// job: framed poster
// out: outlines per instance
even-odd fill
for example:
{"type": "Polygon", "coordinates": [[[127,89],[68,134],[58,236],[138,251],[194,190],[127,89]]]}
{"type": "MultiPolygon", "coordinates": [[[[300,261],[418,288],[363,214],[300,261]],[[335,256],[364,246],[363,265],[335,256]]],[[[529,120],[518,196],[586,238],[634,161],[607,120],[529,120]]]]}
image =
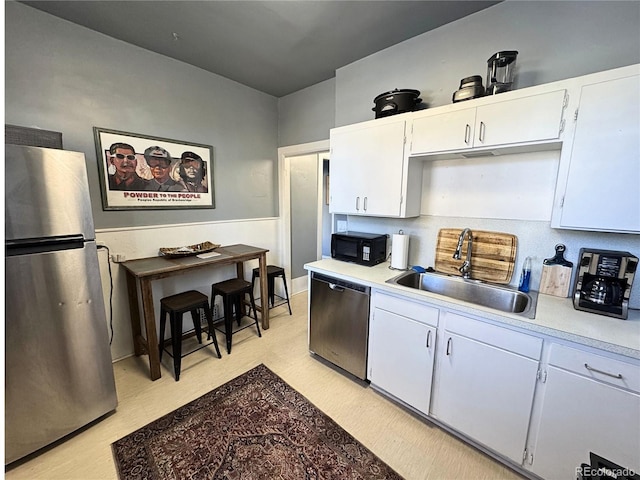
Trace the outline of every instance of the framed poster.
{"type": "Polygon", "coordinates": [[[138,134],[93,127],[99,171],[103,206],[103,210],[150,209],[215,208],[213,183],[213,146],[138,134]]]}

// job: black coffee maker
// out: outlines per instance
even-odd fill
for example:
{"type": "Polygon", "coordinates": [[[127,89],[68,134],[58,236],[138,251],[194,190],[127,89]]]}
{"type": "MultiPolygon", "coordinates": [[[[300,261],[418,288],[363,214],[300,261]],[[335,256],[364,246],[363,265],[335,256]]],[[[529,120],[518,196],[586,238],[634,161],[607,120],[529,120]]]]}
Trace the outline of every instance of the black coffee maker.
{"type": "Polygon", "coordinates": [[[581,248],[579,264],[574,286],[574,308],[617,318],[626,319],[628,314],[628,305],[633,281],[639,258],[627,252],[581,248]]]}

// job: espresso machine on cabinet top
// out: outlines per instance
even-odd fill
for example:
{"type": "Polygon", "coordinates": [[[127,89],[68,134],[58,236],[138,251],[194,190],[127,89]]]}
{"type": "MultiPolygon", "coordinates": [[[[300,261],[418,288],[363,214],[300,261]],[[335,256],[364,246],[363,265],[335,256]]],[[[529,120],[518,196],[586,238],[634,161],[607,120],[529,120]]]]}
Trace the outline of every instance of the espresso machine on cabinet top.
{"type": "Polygon", "coordinates": [[[574,305],[575,309],[622,319],[626,319],[628,314],[628,303],[639,258],[628,252],[601,250],[581,248],[578,270],[575,281],[574,294],[574,305]]]}

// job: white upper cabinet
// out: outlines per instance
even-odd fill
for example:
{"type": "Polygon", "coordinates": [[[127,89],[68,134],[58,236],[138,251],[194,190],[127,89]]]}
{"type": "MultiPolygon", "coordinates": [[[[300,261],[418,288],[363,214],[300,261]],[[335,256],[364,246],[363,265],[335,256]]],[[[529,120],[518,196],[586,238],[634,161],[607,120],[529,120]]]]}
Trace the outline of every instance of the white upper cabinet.
{"type": "Polygon", "coordinates": [[[421,167],[412,172],[409,160],[404,155],[406,121],[404,116],[398,116],[366,122],[354,125],[332,129],[330,133],[330,212],[334,213],[391,217],[418,216],[420,207],[421,167]],[[408,192],[409,188],[418,192],[417,199],[408,192]]]}
{"type": "Polygon", "coordinates": [[[501,101],[500,96],[484,97],[482,105],[472,108],[465,108],[461,106],[444,113],[437,113],[427,110],[415,115],[412,122],[412,133],[410,155],[426,155],[450,151],[459,151],[525,144],[536,144],[558,140],[562,129],[562,120],[565,103],[565,90],[564,89],[501,101]]]}
{"type": "Polygon", "coordinates": [[[558,139],[562,128],[563,109],[565,102],[565,90],[559,90],[554,92],[550,92],[487,105],[479,107],[476,118],[476,128],[474,146],[494,146],[532,142],[543,142],[558,139]]]}
{"type": "Polygon", "coordinates": [[[411,155],[454,150],[463,150],[470,149],[473,145],[475,127],[476,107],[462,110],[416,118],[412,121],[412,138],[410,150],[411,155]]]}
{"type": "Polygon", "coordinates": [[[579,103],[574,116],[575,125],[573,137],[563,148],[561,160],[561,175],[559,179],[556,194],[557,207],[552,218],[552,227],[615,232],[640,232],[640,83],[639,66],[612,71],[620,78],[609,78],[601,74],[589,76],[594,79],[579,88],[579,103]]]}
{"type": "MultiPolygon", "coordinates": [[[[428,161],[437,168],[437,160],[470,159],[554,151],[556,156],[544,155],[544,161],[560,161],[552,176],[543,171],[547,163],[541,165],[539,178],[548,178],[553,184],[544,195],[551,209],[551,227],[622,233],[640,233],[640,64],[439,107],[402,114],[337,128],[331,130],[330,193],[330,213],[404,218],[419,216],[422,208],[423,166],[428,161]]],[[[518,179],[506,182],[497,177],[495,188],[516,203],[520,189],[514,182],[529,179],[528,173],[524,170],[517,172],[518,179]]],[[[485,174],[479,159],[477,164],[450,164],[462,174],[462,167],[476,168],[475,173],[485,174]]],[[[430,186],[432,192],[449,185],[430,186]]],[[[474,212],[464,212],[455,216],[474,216],[474,212]]],[[[502,218],[513,219],[513,215],[505,214],[502,218]]]]}

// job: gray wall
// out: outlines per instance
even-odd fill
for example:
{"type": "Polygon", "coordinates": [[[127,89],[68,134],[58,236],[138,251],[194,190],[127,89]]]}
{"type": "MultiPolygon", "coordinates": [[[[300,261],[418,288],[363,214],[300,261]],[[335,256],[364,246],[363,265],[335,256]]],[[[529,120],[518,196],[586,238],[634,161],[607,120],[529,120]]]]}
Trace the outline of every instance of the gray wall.
{"type": "Polygon", "coordinates": [[[278,99],[278,107],[279,135],[278,146],[282,147],[329,139],[329,130],[334,127],[335,109],[335,79],[330,79],[278,99]]]}
{"type": "Polygon", "coordinates": [[[318,240],[318,194],[322,194],[318,190],[318,154],[312,154],[303,156],[291,157],[290,162],[290,181],[291,189],[290,193],[291,225],[291,278],[305,277],[307,273],[304,269],[304,264],[317,260],[318,240]]]}
{"type": "Polygon", "coordinates": [[[99,228],[269,217],[278,215],[277,175],[277,99],[232,81],[111,38],[14,2],[5,2],[5,123],[63,132],[64,149],[80,151],[86,155],[95,225],[99,228]],[[93,126],[214,146],[214,180],[216,208],[212,210],[102,211],[93,130],[93,126]]]}
{"type": "Polygon", "coordinates": [[[373,119],[373,100],[377,95],[395,88],[407,88],[421,90],[421,99],[433,107],[452,103],[452,93],[459,88],[461,78],[477,74],[486,77],[487,59],[500,50],[518,50],[516,89],[587,74],[640,62],[640,1],[507,1],[369,56],[337,70],[336,75],[336,127],[373,119]]]}
{"type": "Polygon", "coordinates": [[[496,51],[513,49],[518,51],[516,89],[587,74],[640,62],[640,1],[515,1],[507,0],[488,9],[376,53],[337,70],[335,78],[279,99],[279,146],[294,145],[328,138],[329,128],[374,119],[373,100],[379,94],[397,88],[420,89],[422,99],[432,107],[449,104],[462,78],[477,74],[486,77],[486,61],[496,51]]]}

